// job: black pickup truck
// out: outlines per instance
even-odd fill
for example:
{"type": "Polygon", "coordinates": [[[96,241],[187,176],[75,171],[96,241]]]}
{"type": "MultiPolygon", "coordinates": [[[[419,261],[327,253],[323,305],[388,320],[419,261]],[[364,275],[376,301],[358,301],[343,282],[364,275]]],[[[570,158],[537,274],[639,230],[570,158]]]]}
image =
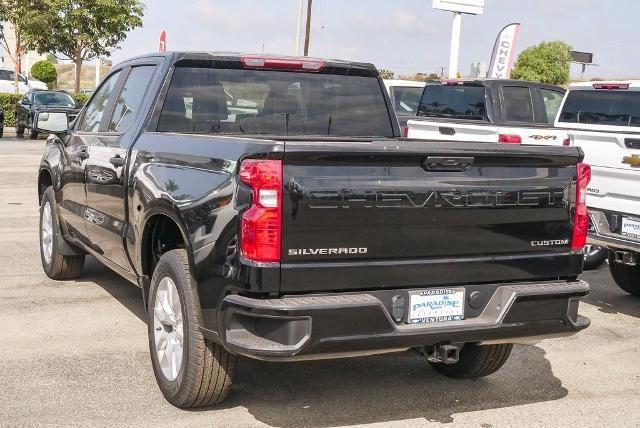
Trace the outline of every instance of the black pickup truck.
{"type": "Polygon", "coordinates": [[[403,139],[386,92],[374,65],[341,61],[218,53],[167,53],[139,57],[120,64],[110,72],[67,132],[49,135],[39,171],[41,260],[46,275],[57,280],[80,276],[86,254],[92,256],[140,287],[147,312],[150,354],[158,385],[166,398],[177,407],[195,407],[221,402],[229,392],[237,354],[272,362],[343,357],[416,349],[442,374],[460,379],[487,376],[505,364],[514,343],[525,343],[547,337],[572,334],[587,327],[590,320],[577,314],[579,299],[588,293],[589,285],[579,280],[588,219],[583,195],[590,175],[579,148],[432,142],[403,139]]]}

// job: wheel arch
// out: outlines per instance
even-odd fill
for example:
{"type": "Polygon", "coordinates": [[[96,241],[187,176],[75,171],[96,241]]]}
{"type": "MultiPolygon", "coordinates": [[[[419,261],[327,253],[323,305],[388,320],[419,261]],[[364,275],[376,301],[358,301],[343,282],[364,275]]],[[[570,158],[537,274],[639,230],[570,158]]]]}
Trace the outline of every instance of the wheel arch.
{"type": "MultiPolygon", "coordinates": [[[[137,247],[137,256],[140,266],[140,274],[142,278],[148,278],[149,284],[152,277],[155,266],[159,258],[154,259],[153,247],[159,232],[161,237],[168,237],[167,245],[164,252],[179,248],[184,248],[187,254],[190,269],[194,278],[194,289],[192,289],[192,295],[198,311],[198,316],[201,320],[200,304],[199,295],[197,289],[197,282],[195,282],[195,273],[192,246],[189,237],[188,230],[180,212],[177,207],[167,201],[158,200],[152,208],[148,209],[141,227],[140,243],[137,247]],[[179,242],[172,242],[171,238],[179,238],[179,242]]],[[[146,303],[148,296],[148,289],[143,288],[144,298],[146,303]]]]}
{"type": "Polygon", "coordinates": [[[48,187],[53,186],[53,175],[49,169],[45,167],[41,167],[38,176],[38,182],[37,186],[38,196],[38,206],[41,203],[44,193],[48,187]]]}

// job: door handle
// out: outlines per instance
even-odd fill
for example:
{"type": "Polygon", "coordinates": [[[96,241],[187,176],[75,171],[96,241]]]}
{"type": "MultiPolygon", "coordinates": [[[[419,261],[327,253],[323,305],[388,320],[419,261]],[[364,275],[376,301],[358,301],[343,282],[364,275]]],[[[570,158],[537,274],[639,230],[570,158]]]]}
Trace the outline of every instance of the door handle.
{"type": "Polygon", "coordinates": [[[115,167],[122,167],[124,164],[124,157],[123,159],[120,155],[116,155],[110,159],[110,163],[115,167]]]}
{"type": "Polygon", "coordinates": [[[423,163],[423,168],[429,171],[446,171],[450,172],[465,171],[474,163],[474,157],[458,157],[436,156],[428,156],[423,163]]]}

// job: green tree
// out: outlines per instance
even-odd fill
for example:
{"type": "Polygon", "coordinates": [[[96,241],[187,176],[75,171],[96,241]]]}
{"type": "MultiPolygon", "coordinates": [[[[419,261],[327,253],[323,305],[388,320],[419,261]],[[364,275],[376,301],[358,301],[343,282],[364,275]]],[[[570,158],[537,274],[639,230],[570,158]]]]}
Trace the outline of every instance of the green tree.
{"type": "Polygon", "coordinates": [[[379,69],[378,71],[381,78],[390,80],[394,79],[395,74],[393,71],[386,69],[379,69]]]}
{"type": "Polygon", "coordinates": [[[47,84],[50,89],[53,83],[57,80],[57,72],[55,66],[51,63],[47,61],[37,61],[31,68],[31,74],[34,78],[43,82],[47,84]]]}
{"type": "Polygon", "coordinates": [[[18,92],[18,74],[21,70],[20,69],[21,60],[25,51],[22,41],[23,28],[27,25],[27,16],[33,2],[38,0],[29,0],[25,1],[17,0],[0,0],[0,48],[6,52],[15,65],[14,69],[15,73],[14,82],[16,95],[18,92]],[[15,40],[9,41],[5,27],[8,23],[12,26],[15,40]]]}
{"type": "Polygon", "coordinates": [[[28,25],[22,32],[24,45],[39,52],[49,52],[62,55],[72,60],[76,66],[75,79],[75,92],[80,92],[80,76],[83,62],[102,56],[108,56],[125,38],[129,31],[142,25],[144,6],[139,0],[37,0],[38,7],[34,7],[32,12],[28,13],[28,25]]]}
{"type": "Polygon", "coordinates": [[[550,42],[543,42],[538,45],[527,48],[519,55],[515,66],[512,72],[512,78],[539,82],[558,85],[564,85],[568,83],[569,79],[569,70],[571,58],[571,46],[561,41],[552,41],[550,42]]]}

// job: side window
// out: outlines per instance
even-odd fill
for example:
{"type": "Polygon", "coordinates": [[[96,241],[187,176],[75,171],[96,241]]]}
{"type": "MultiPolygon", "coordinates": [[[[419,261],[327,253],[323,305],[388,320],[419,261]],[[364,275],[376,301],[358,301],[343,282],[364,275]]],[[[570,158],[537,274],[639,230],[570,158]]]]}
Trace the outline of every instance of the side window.
{"type": "Polygon", "coordinates": [[[155,66],[139,66],[131,69],[129,74],[116,101],[113,114],[107,130],[111,132],[119,132],[127,130],[136,117],[141,105],[146,91],[155,70],[155,66]]]}
{"type": "Polygon", "coordinates": [[[560,107],[564,94],[553,90],[545,89],[541,89],[541,92],[546,112],[547,120],[549,124],[553,124],[555,120],[556,115],[560,107]]]}
{"type": "Polygon", "coordinates": [[[84,116],[79,126],[78,130],[84,132],[98,132],[104,112],[110,96],[113,92],[116,84],[120,75],[120,70],[109,77],[102,85],[94,95],[86,107],[84,116]]]}
{"type": "Polygon", "coordinates": [[[4,80],[7,81],[9,80],[9,76],[8,72],[4,70],[0,70],[0,80],[4,80]]]}
{"type": "Polygon", "coordinates": [[[503,86],[502,91],[504,104],[503,107],[505,114],[505,121],[508,122],[533,123],[533,109],[531,93],[528,87],[508,86],[503,86]]]}

